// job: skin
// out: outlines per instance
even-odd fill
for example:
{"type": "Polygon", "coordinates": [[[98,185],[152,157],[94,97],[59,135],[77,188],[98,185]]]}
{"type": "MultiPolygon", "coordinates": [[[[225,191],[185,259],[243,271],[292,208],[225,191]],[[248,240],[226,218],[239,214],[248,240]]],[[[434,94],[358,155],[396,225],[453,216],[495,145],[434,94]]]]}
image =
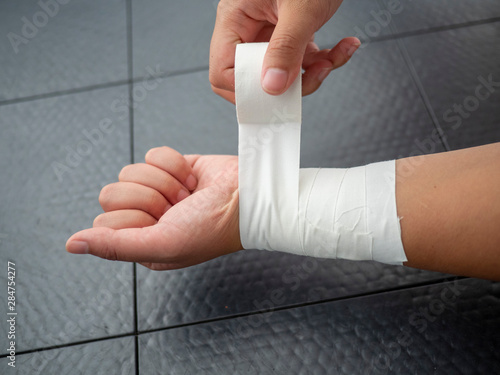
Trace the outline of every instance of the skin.
{"type": "Polygon", "coordinates": [[[72,236],[67,243],[67,251],[75,253],[88,253],[107,259],[137,262],[153,270],[165,270],[181,268],[204,262],[213,258],[243,249],[239,238],[238,185],[238,165],[236,156],[208,155],[210,156],[190,155],[184,156],[169,147],[161,147],[150,150],[146,155],[145,162],[124,167],[119,175],[119,182],[105,186],[99,197],[99,201],[105,212],[94,219],[93,228],[82,231],[72,236]],[[191,174],[195,179],[193,187],[186,182],[191,174]],[[187,197],[179,199],[179,191],[187,192],[187,197]]]}
{"type": "MultiPolygon", "coordinates": [[[[99,200],[105,212],[95,219],[93,228],[76,233],[68,241],[66,247],[69,252],[79,254],[89,253],[106,259],[138,262],[151,269],[164,270],[186,267],[242,249],[239,232],[238,191],[238,168],[236,156],[208,155],[182,155],[167,146],[150,150],[146,156],[146,163],[127,166],[120,173],[119,182],[103,188],[99,200]],[[186,182],[191,174],[196,178],[193,186],[186,182]],[[179,191],[188,192],[188,197],[179,196],[179,191]]],[[[456,151],[396,160],[396,200],[404,248],[408,259],[407,266],[461,275],[500,280],[500,143],[456,151]]]]}
{"type": "Polygon", "coordinates": [[[333,15],[341,4],[342,0],[220,0],[218,7],[216,21],[210,48],[210,67],[209,76],[213,91],[224,98],[234,103],[234,61],[236,45],[240,43],[257,42],[270,42],[264,60],[261,80],[263,89],[270,94],[279,95],[287,90],[303,68],[302,91],[304,96],[315,92],[331,71],[344,65],[360,45],[359,39],[352,37],[342,39],[334,48],[321,50],[314,42],[314,35],[333,15]]]}
{"type": "Polygon", "coordinates": [[[397,164],[396,197],[399,217],[402,217],[401,224],[403,242],[408,261],[405,265],[417,268],[461,275],[500,280],[500,143],[455,151],[399,160],[397,164]]]}

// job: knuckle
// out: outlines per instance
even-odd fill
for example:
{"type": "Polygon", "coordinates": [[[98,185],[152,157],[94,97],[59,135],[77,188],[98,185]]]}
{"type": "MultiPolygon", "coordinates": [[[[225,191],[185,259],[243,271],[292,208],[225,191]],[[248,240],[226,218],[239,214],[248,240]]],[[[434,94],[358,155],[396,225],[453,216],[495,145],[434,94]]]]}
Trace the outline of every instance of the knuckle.
{"type": "Polygon", "coordinates": [[[125,180],[129,175],[130,173],[130,171],[133,167],[133,165],[126,165],[126,166],[122,168],[119,174],[118,179],[121,181],[125,180]]]}
{"type": "Polygon", "coordinates": [[[209,81],[211,85],[213,91],[216,91],[216,89],[222,90],[226,90],[230,88],[232,86],[225,81],[223,72],[219,70],[214,69],[210,69],[209,74],[209,81]]]}
{"type": "Polygon", "coordinates": [[[101,256],[106,259],[108,260],[115,261],[119,259],[116,250],[113,246],[109,246],[112,241],[113,234],[110,240],[111,241],[105,241],[101,250],[101,256]]]}
{"type": "Polygon", "coordinates": [[[226,84],[221,76],[221,75],[214,73],[210,73],[209,77],[210,83],[211,88],[212,86],[212,91],[218,94],[218,90],[226,90],[228,85],[226,84]]]}
{"type": "Polygon", "coordinates": [[[167,156],[172,150],[170,147],[165,146],[161,146],[161,147],[152,148],[146,153],[145,158],[146,162],[157,159],[162,158],[167,156]]]}
{"type": "Polygon", "coordinates": [[[147,163],[149,159],[150,160],[157,154],[159,147],[155,147],[157,148],[153,148],[146,152],[145,159],[147,163]]]}
{"type": "Polygon", "coordinates": [[[300,46],[300,40],[295,36],[289,33],[286,33],[279,36],[275,37],[268,47],[268,52],[276,56],[281,57],[295,56],[299,50],[300,46]]]}
{"type": "Polygon", "coordinates": [[[183,155],[175,155],[175,156],[171,158],[171,164],[174,171],[180,172],[185,168],[183,168],[185,164],[184,163],[184,158],[181,156],[183,155]]]}
{"type": "Polygon", "coordinates": [[[157,264],[153,263],[148,263],[147,262],[146,267],[153,271],[157,271],[156,272],[163,270],[161,266],[157,264]]]}
{"type": "Polygon", "coordinates": [[[100,214],[95,218],[93,222],[93,226],[94,228],[98,227],[102,227],[103,226],[104,218],[104,214],[100,214]]]}
{"type": "Polygon", "coordinates": [[[177,153],[173,153],[169,158],[169,165],[170,171],[175,177],[180,178],[187,177],[187,172],[186,168],[187,164],[182,154],[177,153]]]}
{"type": "Polygon", "coordinates": [[[101,190],[98,198],[100,205],[104,208],[110,201],[113,194],[113,190],[115,189],[115,183],[104,186],[101,190]]]}
{"type": "MultiPolygon", "coordinates": [[[[149,190],[145,198],[146,204],[149,210],[150,211],[154,212],[159,207],[161,207],[164,199],[162,195],[156,191],[155,190],[151,190],[150,192],[149,190]]],[[[157,215],[152,215],[155,216],[157,215]]]]}
{"type": "Polygon", "coordinates": [[[215,69],[209,69],[209,81],[212,87],[212,91],[215,88],[219,88],[220,85],[219,80],[219,76],[215,69]]]}
{"type": "Polygon", "coordinates": [[[114,261],[118,260],[118,257],[116,252],[114,248],[110,247],[109,245],[105,245],[102,250],[102,257],[108,260],[114,261]]]}
{"type": "Polygon", "coordinates": [[[137,163],[135,164],[130,164],[123,167],[120,172],[118,176],[119,183],[120,182],[134,182],[136,178],[140,173],[141,169],[147,164],[143,163],[137,163]]]}

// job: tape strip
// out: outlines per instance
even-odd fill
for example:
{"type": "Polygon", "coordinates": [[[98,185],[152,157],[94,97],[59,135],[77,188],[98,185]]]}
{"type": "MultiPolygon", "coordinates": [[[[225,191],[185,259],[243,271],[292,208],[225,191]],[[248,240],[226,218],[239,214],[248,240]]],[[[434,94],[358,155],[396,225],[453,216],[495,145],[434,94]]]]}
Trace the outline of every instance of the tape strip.
{"type": "Polygon", "coordinates": [[[285,94],[278,96],[268,95],[261,87],[261,70],[268,43],[238,44],[236,51],[235,66],[235,82],[236,106],[239,125],[239,156],[240,236],[244,248],[266,249],[319,257],[359,260],[373,260],[393,264],[401,264],[406,258],[402,244],[395,200],[395,160],[346,169],[299,169],[300,156],[301,104],[301,83],[300,76],[285,94]]]}
{"type": "Polygon", "coordinates": [[[295,81],[287,92],[279,96],[268,95],[261,87],[261,70],[265,53],[267,49],[267,43],[238,44],[236,51],[235,64],[235,83],[236,105],[239,128],[239,186],[240,196],[252,198],[240,200],[240,226],[241,240],[244,248],[252,248],[303,253],[297,246],[300,242],[298,238],[298,190],[300,151],[301,95],[301,82],[300,78],[295,81]]]}

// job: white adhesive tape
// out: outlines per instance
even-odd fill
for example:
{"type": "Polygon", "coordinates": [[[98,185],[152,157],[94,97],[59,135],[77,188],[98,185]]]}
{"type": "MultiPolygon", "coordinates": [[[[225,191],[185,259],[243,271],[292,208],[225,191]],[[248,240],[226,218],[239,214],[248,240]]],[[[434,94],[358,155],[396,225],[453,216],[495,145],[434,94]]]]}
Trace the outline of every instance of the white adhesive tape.
{"type": "Polygon", "coordinates": [[[282,251],[296,254],[357,260],[374,260],[399,265],[406,259],[402,245],[395,199],[394,160],[355,168],[343,169],[299,169],[300,156],[301,104],[301,75],[283,95],[273,96],[263,92],[260,81],[262,65],[268,43],[238,44],[236,51],[235,76],[236,105],[239,127],[239,160],[240,236],[244,248],[251,248],[282,251]]]}

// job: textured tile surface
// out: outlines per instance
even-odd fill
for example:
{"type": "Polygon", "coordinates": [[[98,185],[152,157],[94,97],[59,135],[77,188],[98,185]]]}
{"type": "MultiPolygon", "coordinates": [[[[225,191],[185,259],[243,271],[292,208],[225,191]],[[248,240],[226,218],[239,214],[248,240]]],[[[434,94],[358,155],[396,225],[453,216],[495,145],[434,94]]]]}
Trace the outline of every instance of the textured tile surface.
{"type": "Polygon", "coordinates": [[[500,353],[497,349],[500,342],[500,284],[472,279],[465,280],[359,298],[249,316],[146,334],[140,337],[140,366],[143,373],[162,373],[167,367],[172,374],[196,373],[201,374],[272,374],[276,373],[313,374],[473,374],[496,373],[500,372],[500,353]]]}
{"type": "Polygon", "coordinates": [[[500,51],[497,47],[500,43],[500,22],[406,38],[403,40],[434,111],[446,135],[449,145],[453,149],[475,146],[500,141],[500,51]]]}
{"type": "Polygon", "coordinates": [[[20,355],[16,356],[15,369],[6,364],[10,361],[6,358],[0,359],[0,366],[2,374],[39,375],[69,374],[102,375],[108,374],[129,375],[135,374],[134,351],[134,339],[129,337],[107,340],[81,345],[20,355]]]}
{"type": "MultiPolygon", "coordinates": [[[[393,15],[391,23],[396,26],[397,32],[404,32],[429,29],[434,27],[447,26],[467,22],[484,20],[497,17],[500,17],[500,3],[495,0],[399,0],[401,5],[393,15]]],[[[382,0],[387,9],[394,0],[382,0]]]]}
{"type": "MultiPolygon", "coordinates": [[[[101,212],[97,199],[101,186],[115,180],[121,166],[129,161],[129,135],[127,114],[113,111],[112,103],[127,94],[126,88],[114,88],[9,105],[0,107],[0,170],[4,183],[0,184],[0,231],[2,235],[0,246],[0,259],[3,266],[9,261],[15,262],[18,305],[19,335],[16,349],[24,350],[132,331],[132,265],[108,262],[96,258],[71,255],[64,250],[66,239],[74,232],[91,226],[93,218],[101,212]]],[[[0,289],[0,311],[6,311],[6,288],[0,289]]],[[[0,281],[5,286],[7,272],[1,272],[0,281]]],[[[6,325],[1,324],[0,334],[5,337],[6,325]]]]}
{"type": "Polygon", "coordinates": [[[210,42],[213,29],[218,1],[214,0],[191,0],[186,2],[154,0],[148,0],[142,1],[132,0],[133,16],[133,31],[134,77],[140,77],[145,76],[146,68],[159,66],[160,70],[168,72],[195,68],[202,66],[208,66],[209,50],[210,42]]]}
{"type": "MultiPolygon", "coordinates": [[[[138,265],[138,329],[160,328],[205,319],[228,319],[140,335],[140,373],[202,374],[332,373],[333,374],[500,374],[500,284],[469,279],[449,284],[413,288],[423,282],[438,282],[447,275],[367,262],[332,261],[250,250],[210,261],[202,265],[170,272],[152,272],[138,265]],[[300,308],[305,302],[330,301],[300,308]],[[231,315],[266,312],[232,319],[231,315]]],[[[119,169],[130,161],[128,91],[125,86],[5,105],[0,105],[0,263],[15,261],[18,318],[16,348],[19,351],[61,345],[133,331],[132,266],[64,252],[64,243],[70,234],[91,225],[92,219],[100,212],[97,197],[102,186],[116,180],[119,169]]],[[[343,37],[354,35],[365,41],[350,63],[329,77],[317,94],[303,100],[302,166],[343,167],[443,150],[428,113],[434,111],[452,149],[499,141],[499,22],[402,39],[418,81],[415,84],[395,41],[369,43],[376,38],[390,38],[391,32],[410,32],[500,17],[498,0],[402,0],[402,12],[387,12],[388,0],[346,0],[334,18],[316,36],[321,47],[331,47],[343,37]],[[473,106],[480,77],[493,80],[492,93],[462,118],[459,127],[445,113],[456,105],[473,106]]],[[[237,125],[234,107],[211,92],[206,69],[217,1],[163,2],[159,0],[131,0],[133,73],[136,78],[132,92],[134,110],[134,160],[141,161],[149,148],[169,144],[184,153],[237,153],[237,125]]],[[[127,79],[126,0],[72,0],[56,9],[41,6],[39,1],[4,0],[0,6],[0,101],[107,83],[127,79]],[[10,31],[23,37],[23,23],[47,23],[25,38],[16,54],[8,37],[10,31]]],[[[134,374],[134,338],[109,339],[88,344],[18,355],[16,371],[7,367],[8,359],[0,358],[0,373],[39,374],[134,374]]],[[[6,290],[0,288],[0,312],[7,310],[6,290]]],[[[6,337],[7,324],[0,324],[0,336],[6,337]]],[[[7,273],[0,273],[0,283],[5,285],[7,273]]]]}
{"type": "MultiPolygon", "coordinates": [[[[265,309],[270,300],[275,307],[342,296],[444,277],[440,274],[365,262],[323,261],[283,254],[254,251],[247,251],[183,270],[158,273],[139,267],[138,295],[139,329],[147,329],[200,320],[220,316],[265,309]],[[273,293],[284,294],[272,302],[273,293]]],[[[302,153],[303,166],[350,166],[408,155],[414,152],[423,153],[417,147],[418,141],[428,138],[433,132],[433,128],[394,42],[373,43],[362,51],[349,65],[338,71],[325,87],[304,103],[302,153]]],[[[168,145],[179,149],[184,153],[236,153],[237,133],[234,108],[210,93],[206,72],[165,79],[136,109],[135,126],[136,161],[142,160],[146,151],[153,146],[168,145]]],[[[435,151],[443,150],[439,143],[433,145],[435,151]]]]}
{"type": "Polygon", "coordinates": [[[0,82],[0,100],[23,97],[105,83],[111,81],[127,79],[125,5],[125,0],[100,1],[96,0],[73,0],[62,5],[55,1],[36,2],[7,0],[0,3],[0,53],[1,59],[0,82]],[[50,4],[50,7],[41,7],[39,3],[50,4]]]}
{"type": "Polygon", "coordinates": [[[429,280],[443,278],[442,274],[427,272],[401,267],[386,266],[378,263],[322,260],[279,253],[246,250],[246,251],[213,260],[204,264],[185,269],[160,273],[142,268],[138,268],[138,309],[140,330],[162,327],[212,318],[279,307],[361,293],[429,280]]]}
{"type": "Polygon", "coordinates": [[[372,162],[428,153],[438,152],[444,150],[398,48],[395,41],[386,41],[371,44],[357,53],[347,65],[331,73],[317,92],[303,100],[303,112],[301,164],[307,167],[347,167],[366,164],[372,162]]]}
{"type": "Polygon", "coordinates": [[[316,34],[315,40],[321,47],[330,48],[342,38],[350,36],[357,36],[363,43],[367,44],[375,38],[392,34],[388,22],[379,22],[381,9],[377,0],[352,0],[350,1],[344,1],[338,10],[334,15],[316,34]]]}
{"type": "MultiPolygon", "coordinates": [[[[145,1],[133,1],[134,77],[146,76],[150,68],[156,68],[163,73],[207,66],[209,53],[210,42],[216,15],[218,0],[197,0],[186,3],[170,2],[165,3],[159,0],[149,0],[145,1]]],[[[357,36],[366,43],[374,38],[390,34],[390,29],[387,24],[378,22],[377,14],[380,10],[376,0],[355,0],[349,2],[345,2],[334,16],[316,35],[316,42],[323,47],[331,47],[344,37],[357,36]]]]}
{"type": "MultiPolygon", "coordinates": [[[[153,80],[148,83],[151,88],[143,100],[135,102],[134,121],[135,161],[143,160],[146,152],[153,147],[166,145],[177,149],[182,153],[217,154],[237,154],[237,124],[235,107],[212,92],[208,78],[208,70],[201,72],[153,80]]],[[[136,88],[144,83],[137,83],[136,88]]]]}

